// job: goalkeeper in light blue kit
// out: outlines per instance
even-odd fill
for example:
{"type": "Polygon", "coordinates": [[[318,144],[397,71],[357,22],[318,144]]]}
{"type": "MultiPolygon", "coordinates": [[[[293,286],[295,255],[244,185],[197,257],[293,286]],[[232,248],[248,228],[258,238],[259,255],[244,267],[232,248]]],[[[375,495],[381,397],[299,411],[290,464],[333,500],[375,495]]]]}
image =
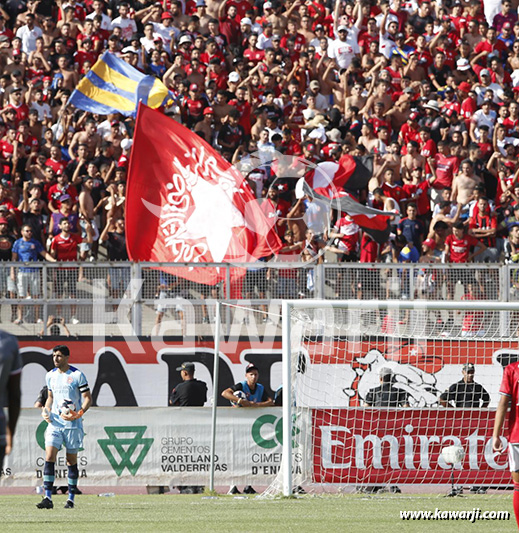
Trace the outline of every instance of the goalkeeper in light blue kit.
{"type": "Polygon", "coordinates": [[[37,507],[41,509],[52,509],[54,505],[52,499],[52,494],[55,477],[55,464],[58,451],[64,446],[66,450],[66,455],[68,470],[68,499],[65,505],[67,509],[74,508],[74,499],[79,475],[77,463],[77,454],[82,445],[84,432],[83,431],[82,416],[90,407],[92,400],[88,384],[85,375],[78,369],[69,365],[70,350],[66,345],[59,345],[53,348],[53,358],[54,368],[46,374],[46,384],[48,388],[48,398],[42,410],[42,415],[48,424],[45,434],[44,497],[37,507]]]}

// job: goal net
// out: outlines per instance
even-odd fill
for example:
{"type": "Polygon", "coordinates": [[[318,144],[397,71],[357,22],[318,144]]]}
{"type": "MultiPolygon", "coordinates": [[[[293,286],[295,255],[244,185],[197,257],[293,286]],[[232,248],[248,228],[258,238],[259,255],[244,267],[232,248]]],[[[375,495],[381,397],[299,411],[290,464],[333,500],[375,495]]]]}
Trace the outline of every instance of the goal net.
{"type": "Polygon", "coordinates": [[[279,474],[266,493],[290,495],[293,490],[334,490],[354,486],[361,490],[397,489],[406,484],[448,484],[453,472],[457,484],[482,490],[507,486],[510,482],[506,453],[494,455],[491,441],[495,411],[504,366],[519,359],[517,336],[519,320],[519,304],[484,301],[449,302],[445,301],[306,301],[283,302],[283,464],[279,474]],[[450,446],[462,447],[464,459],[453,465],[442,450],[450,446]]]}

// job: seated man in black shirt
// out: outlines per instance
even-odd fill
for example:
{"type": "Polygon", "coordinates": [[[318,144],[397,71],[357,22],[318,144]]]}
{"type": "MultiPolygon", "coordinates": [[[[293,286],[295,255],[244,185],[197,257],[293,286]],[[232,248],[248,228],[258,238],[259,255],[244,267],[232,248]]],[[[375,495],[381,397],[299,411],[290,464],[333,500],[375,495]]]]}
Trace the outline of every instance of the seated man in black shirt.
{"type": "MultiPolygon", "coordinates": [[[[194,378],[195,366],[193,362],[185,362],[176,370],[180,372],[183,381],[173,389],[169,401],[169,406],[203,406],[207,399],[207,386],[205,382],[198,380],[194,378]]],[[[181,494],[196,494],[203,493],[205,487],[201,486],[177,486],[181,494]]]]}
{"type": "Polygon", "coordinates": [[[487,408],[490,402],[490,396],[483,386],[474,381],[475,369],[474,364],[470,363],[466,363],[462,368],[463,379],[452,385],[440,397],[440,404],[444,407],[473,408],[487,408]]]}
{"type": "Polygon", "coordinates": [[[407,392],[395,385],[394,373],[390,367],[384,367],[379,370],[380,384],[381,385],[368,391],[365,400],[365,405],[375,407],[409,407],[408,400],[408,396],[407,392]]]}

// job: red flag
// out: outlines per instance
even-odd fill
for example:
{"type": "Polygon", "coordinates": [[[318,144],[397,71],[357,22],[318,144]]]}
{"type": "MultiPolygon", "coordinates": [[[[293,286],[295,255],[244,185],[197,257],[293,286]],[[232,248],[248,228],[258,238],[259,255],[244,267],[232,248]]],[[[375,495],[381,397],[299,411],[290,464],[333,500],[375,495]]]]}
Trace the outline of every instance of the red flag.
{"type": "MultiPolygon", "coordinates": [[[[223,159],[218,153],[196,134],[170,118],[141,104],[138,113],[129,170],[126,206],[126,236],[129,258],[137,261],[195,263],[210,262],[235,263],[252,262],[277,252],[281,247],[281,243],[269,220],[263,214],[250,188],[240,172],[223,159]]],[[[176,275],[201,283],[212,285],[223,279],[226,273],[216,268],[175,268],[166,270],[176,275]]]]}
{"type": "Polygon", "coordinates": [[[338,162],[328,161],[320,163],[310,172],[306,175],[305,179],[309,186],[319,194],[328,198],[337,198],[342,190],[347,189],[353,191],[365,188],[373,173],[371,157],[360,158],[344,154],[338,162]]]}

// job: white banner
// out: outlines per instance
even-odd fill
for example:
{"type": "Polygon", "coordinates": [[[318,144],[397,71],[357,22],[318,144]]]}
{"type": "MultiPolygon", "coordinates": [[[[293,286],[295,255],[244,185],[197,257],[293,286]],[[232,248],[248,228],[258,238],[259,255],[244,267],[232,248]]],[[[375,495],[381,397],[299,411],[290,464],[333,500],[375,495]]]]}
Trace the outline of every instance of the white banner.
{"type": "MultiPolygon", "coordinates": [[[[157,485],[208,485],[210,469],[211,408],[176,407],[172,408],[91,408],[85,416],[84,425],[85,432],[84,449],[78,455],[79,485],[112,485],[116,486],[157,485]]],[[[216,440],[216,460],[215,485],[268,485],[273,481],[280,467],[282,447],[282,410],[278,408],[218,408],[216,440]]],[[[47,424],[42,420],[39,409],[23,409],[15,437],[14,450],[4,461],[4,470],[0,478],[0,486],[34,486],[42,484],[44,460],[44,432],[47,424]]],[[[66,485],[67,473],[64,449],[58,455],[56,470],[56,485],[66,485]]]]}

